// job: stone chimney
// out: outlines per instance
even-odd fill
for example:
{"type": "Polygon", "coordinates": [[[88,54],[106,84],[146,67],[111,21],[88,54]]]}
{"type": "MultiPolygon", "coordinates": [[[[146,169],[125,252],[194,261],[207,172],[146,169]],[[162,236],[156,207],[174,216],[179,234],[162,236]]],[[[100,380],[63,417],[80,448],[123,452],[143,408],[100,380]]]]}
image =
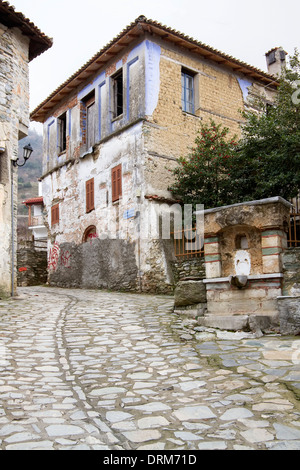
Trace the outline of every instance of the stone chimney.
{"type": "Polygon", "coordinates": [[[284,51],[282,47],[278,47],[280,48],[275,48],[266,53],[266,58],[268,70],[268,73],[272,75],[280,77],[282,73],[283,68],[286,66],[286,60],[287,52],[284,51]]]}

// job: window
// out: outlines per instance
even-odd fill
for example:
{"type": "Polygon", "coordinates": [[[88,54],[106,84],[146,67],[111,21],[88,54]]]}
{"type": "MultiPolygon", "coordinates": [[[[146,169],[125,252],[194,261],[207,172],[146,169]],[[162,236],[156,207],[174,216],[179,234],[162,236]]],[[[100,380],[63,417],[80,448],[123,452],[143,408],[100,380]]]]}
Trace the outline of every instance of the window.
{"type": "Polygon", "coordinates": [[[85,243],[89,241],[91,241],[96,238],[98,238],[96,228],[95,226],[89,226],[85,231],[83,237],[83,243],[85,243]]]}
{"type": "Polygon", "coordinates": [[[82,142],[87,151],[89,149],[95,144],[96,140],[96,112],[95,95],[95,91],[93,91],[81,101],[81,122],[82,142]]]}
{"type": "Polygon", "coordinates": [[[95,108],[96,110],[95,101],[95,92],[93,92],[93,93],[86,102],[86,133],[87,149],[88,149],[94,145],[96,140],[95,135],[95,128],[96,130],[95,121],[95,108]]]}
{"type": "Polygon", "coordinates": [[[52,206],[51,211],[51,226],[55,226],[54,225],[59,223],[59,204],[55,204],[57,205],[52,206]]]}
{"type": "Polygon", "coordinates": [[[88,213],[94,210],[95,209],[94,204],[94,178],[90,179],[91,180],[86,181],[86,213],[88,213]]]}
{"type": "Polygon", "coordinates": [[[122,195],[122,165],[118,165],[118,166],[112,169],[112,202],[118,201],[122,195]]]}
{"type": "Polygon", "coordinates": [[[239,234],[238,236],[237,234],[235,241],[235,245],[236,249],[241,250],[245,250],[249,248],[248,240],[246,235],[244,234],[239,234]]]}
{"type": "Polygon", "coordinates": [[[116,74],[112,77],[113,99],[113,118],[117,118],[119,116],[123,114],[123,72],[122,70],[116,74]]]}
{"type": "Polygon", "coordinates": [[[194,77],[192,73],[187,71],[184,69],[182,69],[181,79],[182,83],[182,111],[194,114],[194,77]]]}
{"type": "Polygon", "coordinates": [[[58,149],[59,153],[65,152],[66,150],[67,139],[66,135],[67,131],[67,113],[62,114],[58,119],[58,149]]]}

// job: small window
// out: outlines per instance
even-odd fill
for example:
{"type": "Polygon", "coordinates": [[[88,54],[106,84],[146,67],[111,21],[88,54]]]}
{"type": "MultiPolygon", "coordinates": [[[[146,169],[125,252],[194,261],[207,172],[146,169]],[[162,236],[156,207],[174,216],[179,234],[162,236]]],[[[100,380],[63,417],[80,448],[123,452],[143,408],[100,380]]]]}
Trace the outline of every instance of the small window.
{"type": "Polygon", "coordinates": [[[116,118],[123,114],[123,72],[122,70],[116,74],[112,77],[113,99],[113,118],[116,118]]]}
{"type": "Polygon", "coordinates": [[[67,113],[62,114],[58,119],[58,149],[59,153],[65,152],[66,151],[67,137],[66,135],[67,131],[67,113]]]}
{"type": "Polygon", "coordinates": [[[249,247],[247,236],[245,234],[241,234],[236,236],[235,243],[236,249],[241,250],[247,250],[249,247]]]}
{"type": "Polygon", "coordinates": [[[85,243],[89,241],[91,241],[96,238],[98,238],[96,228],[95,226],[89,226],[85,231],[83,237],[83,243],[85,243]]]}
{"type": "Polygon", "coordinates": [[[122,194],[122,165],[118,165],[118,166],[112,169],[112,202],[116,202],[117,201],[121,198],[122,194]]]}
{"type": "Polygon", "coordinates": [[[86,213],[88,213],[94,210],[95,209],[94,202],[94,178],[90,179],[91,180],[86,181],[86,213]]]}
{"type": "Polygon", "coordinates": [[[51,226],[53,226],[59,223],[59,204],[55,204],[57,205],[52,206],[51,211],[51,226]]]}
{"type": "Polygon", "coordinates": [[[194,114],[195,109],[194,102],[194,75],[190,72],[189,72],[184,69],[182,69],[181,79],[182,85],[182,110],[189,113],[194,114]]]}

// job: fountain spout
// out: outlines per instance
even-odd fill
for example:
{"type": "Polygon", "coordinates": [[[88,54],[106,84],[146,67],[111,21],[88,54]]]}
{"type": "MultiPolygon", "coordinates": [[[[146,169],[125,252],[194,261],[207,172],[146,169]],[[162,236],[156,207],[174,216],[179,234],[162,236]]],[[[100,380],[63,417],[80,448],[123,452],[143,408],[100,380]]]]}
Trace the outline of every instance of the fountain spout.
{"type": "Polygon", "coordinates": [[[229,281],[231,285],[240,288],[238,289],[242,289],[246,287],[248,282],[248,276],[244,275],[234,275],[236,276],[231,276],[229,277],[229,281]]]}

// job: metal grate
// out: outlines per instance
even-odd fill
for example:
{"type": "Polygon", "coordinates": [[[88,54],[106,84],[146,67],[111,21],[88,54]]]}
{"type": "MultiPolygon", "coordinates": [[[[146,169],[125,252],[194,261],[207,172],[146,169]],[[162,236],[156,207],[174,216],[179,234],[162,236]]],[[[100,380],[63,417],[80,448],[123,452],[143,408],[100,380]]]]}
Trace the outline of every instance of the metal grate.
{"type": "Polygon", "coordinates": [[[202,258],[204,254],[203,240],[197,232],[195,227],[190,226],[171,232],[174,242],[174,246],[175,254],[176,258],[183,259],[202,258]]]}

